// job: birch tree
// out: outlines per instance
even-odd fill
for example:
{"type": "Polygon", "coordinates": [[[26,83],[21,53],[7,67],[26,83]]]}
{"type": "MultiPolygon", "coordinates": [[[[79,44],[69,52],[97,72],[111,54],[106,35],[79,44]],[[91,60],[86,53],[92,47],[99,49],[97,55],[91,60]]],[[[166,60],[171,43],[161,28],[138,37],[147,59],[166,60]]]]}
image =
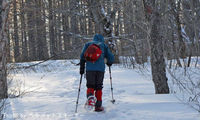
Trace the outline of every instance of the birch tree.
{"type": "Polygon", "coordinates": [[[17,7],[17,1],[15,0],[13,0],[13,14],[14,28],[14,37],[13,35],[14,41],[14,57],[16,62],[19,62],[20,61],[20,57],[19,44],[19,38],[18,29],[19,31],[18,25],[18,21],[17,16],[18,18],[17,7]]]}
{"type": "Polygon", "coordinates": [[[8,97],[7,90],[8,89],[7,86],[7,69],[6,65],[7,63],[7,57],[6,59],[7,53],[7,38],[6,31],[7,25],[6,23],[8,15],[8,5],[7,0],[0,0],[0,99],[6,98],[8,97]]]}
{"type": "Polygon", "coordinates": [[[164,58],[163,39],[162,35],[160,31],[162,31],[161,26],[162,28],[162,13],[165,12],[161,9],[164,7],[163,1],[149,0],[143,0],[144,8],[146,16],[146,20],[147,20],[150,31],[149,36],[150,37],[149,39],[151,55],[150,54],[151,60],[152,78],[155,88],[155,92],[156,94],[160,94],[169,93],[169,89],[167,81],[168,81],[168,79],[166,75],[166,66],[164,58]]]}

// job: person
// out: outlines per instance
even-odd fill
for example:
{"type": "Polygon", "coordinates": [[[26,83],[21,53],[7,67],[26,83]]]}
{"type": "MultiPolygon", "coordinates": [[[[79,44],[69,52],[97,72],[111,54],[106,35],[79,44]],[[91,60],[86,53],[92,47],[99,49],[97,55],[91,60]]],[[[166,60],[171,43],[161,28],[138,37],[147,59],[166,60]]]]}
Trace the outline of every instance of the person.
{"type": "MultiPolygon", "coordinates": [[[[87,92],[87,98],[88,98],[95,95],[96,99],[95,107],[95,111],[100,112],[98,111],[103,111],[104,109],[102,106],[102,94],[103,82],[105,70],[105,65],[104,58],[108,59],[107,60],[106,64],[110,67],[113,64],[114,60],[114,56],[108,47],[104,42],[104,37],[100,34],[96,34],[93,39],[93,41],[87,42],[84,47],[81,54],[80,59],[80,73],[81,75],[85,73],[85,62],[86,64],[86,83],[87,89],[86,94],[87,92]],[[102,50],[102,54],[100,56],[97,61],[93,62],[87,61],[84,56],[84,54],[89,45],[91,45],[92,44],[98,44],[101,50],[102,50]]],[[[89,99],[88,100],[89,102],[89,99]]]]}

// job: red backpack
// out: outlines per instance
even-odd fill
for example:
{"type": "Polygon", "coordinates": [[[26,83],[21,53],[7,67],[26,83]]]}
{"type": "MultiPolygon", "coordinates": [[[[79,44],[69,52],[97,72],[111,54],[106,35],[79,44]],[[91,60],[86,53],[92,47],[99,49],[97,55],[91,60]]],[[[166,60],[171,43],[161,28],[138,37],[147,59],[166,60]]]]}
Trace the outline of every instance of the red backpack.
{"type": "Polygon", "coordinates": [[[89,45],[89,46],[86,50],[84,54],[84,56],[87,62],[88,61],[93,62],[93,63],[98,60],[98,59],[101,55],[102,54],[102,50],[100,49],[99,45],[95,44],[93,44],[89,45]]]}

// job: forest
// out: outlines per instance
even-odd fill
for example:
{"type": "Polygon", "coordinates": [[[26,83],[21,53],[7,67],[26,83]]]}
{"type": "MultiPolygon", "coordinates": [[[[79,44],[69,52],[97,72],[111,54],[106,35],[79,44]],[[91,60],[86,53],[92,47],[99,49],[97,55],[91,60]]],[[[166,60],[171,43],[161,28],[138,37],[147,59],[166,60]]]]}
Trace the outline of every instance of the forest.
{"type": "Polygon", "coordinates": [[[136,62],[140,64],[146,62],[147,58],[150,54],[150,43],[148,42],[151,37],[151,30],[154,24],[159,26],[159,32],[163,46],[163,51],[168,59],[178,59],[193,56],[198,56],[199,44],[199,1],[197,0],[192,1],[182,0],[173,1],[171,0],[165,0],[153,5],[152,2],[143,0],[104,0],[102,1],[82,0],[13,0],[10,6],[7,23],[8,24],[7,35],[9,48],[8,53],[8,60],[11,62],[20,62],[40,60],[45,60],[53,57],[53,59],[67,59],[78,58],[81,50],[84,43],[92,39],[95,33],[105,34],[107,41],[111,41],[111,44],[115,47],[116,55],[121,56],[133,56],[136,58],[136,62]],[[152,12],[156,12],[159,16],[156,16],[160,22],[153,23],[152,15],[154,16],[152,12]],[[101,27],[106,27],[108,31],[101,27]]]}
{"type": "Polygon", "coordinates": [[[199,58],[200,54],[200,0],[0,0],[0,99],[9,97],[7,83],[7,77],[9,69],[18,69],[16,68],[8,68],[8,64],[20,63],[36,61],[61,60],[68,60],[79,59],[83,47],[85,43],[92,40],[95,34],[103,34],[106,43],[112,51],[115,57],[115,64],[121,64],[125,67],[134,69],[137,64],[144,70],[147,63],[151,63],[151,72],[156,94],[171,93],[168,83],[167,72],[171,75],[174,81],[180,87],[181,91],[187,91],[191,95],[191,99],[200,106],[200,85],[198,72],[196,73],[198,77],[192,78],[191,73],[194,73],[191,68],[199,70],[200,66],[199,58]],[[186,76],[181,78],[173,71],[182,70],[181,75],[186,76]]]}

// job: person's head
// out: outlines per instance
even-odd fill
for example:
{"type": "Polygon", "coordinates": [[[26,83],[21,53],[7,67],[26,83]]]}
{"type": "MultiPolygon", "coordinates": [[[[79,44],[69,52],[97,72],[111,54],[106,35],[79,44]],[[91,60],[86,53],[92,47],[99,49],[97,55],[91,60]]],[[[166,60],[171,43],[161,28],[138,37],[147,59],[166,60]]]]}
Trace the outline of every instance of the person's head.
{"type": "Polygon", "coordinates": [[[93,39],[93,41],[95,41],[104,42],[104,37],[100,34],[96,34],[93,39]]]}

